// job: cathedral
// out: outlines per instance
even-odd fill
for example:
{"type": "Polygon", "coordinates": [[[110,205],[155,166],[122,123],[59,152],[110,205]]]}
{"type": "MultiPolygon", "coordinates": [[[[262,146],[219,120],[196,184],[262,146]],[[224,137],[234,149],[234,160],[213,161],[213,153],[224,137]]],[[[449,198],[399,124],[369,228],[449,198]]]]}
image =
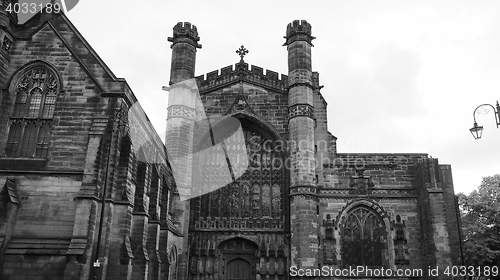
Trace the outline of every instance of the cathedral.
{"type": "Polygon", "coordinates": [[[138,104],[136,95],[123,78],[117,78],[63,13],[41,12],[23,24],[17,24],[17,14],[6,11],[9,0],[1,0],[0,5],[0,119],[0,138],[0,278],[5,280],[38,279],[68,279],[271,280],[311,278],[322,279],[453,279],[443,270],[462,263],[460,218],[450,167],[423,153],[343,153],[337,151],[336,137],[327,130],[327,104],[321,93],[320,75],[312,69],[313,36],[311,24],[304,20],[296,20],[286,25],[283,51],[288,51],[288,73],[282,74],[245,62],[245,46],[236,50],[241,59],[236,63],[202,75],[195,75],[197,49],[201,48],[200,37],[195,26],[187,22],[178,22],[169,38],[172,53],[168,108],[165,139],[161,139],[138,104]]]}

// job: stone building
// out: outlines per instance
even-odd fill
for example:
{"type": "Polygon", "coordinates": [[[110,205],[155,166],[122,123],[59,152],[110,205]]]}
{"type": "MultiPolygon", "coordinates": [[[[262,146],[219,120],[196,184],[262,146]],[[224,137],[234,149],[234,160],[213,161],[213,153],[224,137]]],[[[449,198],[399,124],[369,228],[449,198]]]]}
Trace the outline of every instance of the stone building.
{"type": "MultiPolygon", "coordinates": [[[[180,97],[180,103],[169,106],[166,139],[167,149],[147,119],[126,81],[116,77],[63,14],[40,13],[22,25],[18,25],[16,15],[5,11],[8,0],[1,0],[0,6],[0,136],[0,174],[0,279],[290,279],[297,273],[324,267],[342,269],[352,266],[391,269],[423,269],[424,279],[428,268],[461,264],[458,217],[450,168],[425,154],[361,154],[337,152],[336,139],[327,129],[327,104],[322,96],[318,73],[312,71],[312,26],[305,21],[295,21],[286,28],[285,45],[288,51],[289,72],[285,75],[244,62],[245,48],[239,48],[240,62],[200,76],[195,76],[195,62],[200,39],[195,25],[180,23],[173,28],[171,81],[172,87],[193,78],[207,117],[212,119],[209,131],[198,134],[194,129],[195,116],[201,113],[197,103],[180,97]],[[187,156],[179,165],[167,160],[183,154],[174,147],[187,147],[189,154],[194,154],[195,142],[210,140],[220,148],[207,151],[206,157],[187,156]],[[224,122],[228,117],[238,120],[242,137],[232,137],[224,122]],[[230,173],[215,169],[222,148],[230,173]],[[198,196],[192,193],[195,189],[214,185],[222,187],[198,196]],[[233,176],[239,165],[245,166],[245,172],[233,176]],[[192,194],[190,200],[182,200],[182,194],[192,194]]],[[[356,277],[371,278],[365,272],[356,277]]]]}
{"type": "Polygon", "coordinates": [[[182,218],[182,208],[177,207],[177,197],[170,166],[164,161],[165,146],[140,107],[134,94],[124,79],[116,77],[71,23],[65,15],[46,12],[38,14],[23,25],[17,25],[17,15],[5,11],[8,1],[0,1],[0,136],[0,173],[0,279],[169,279],[168,273],[174,274],[183,241],[178,226],[182,218]]]}
{"type": "MultiPolygon", "coordinates": [[[[224,152],[228,166],[238,168],[241,150],[246,151],[248,162],[246,171],[226,185],[227,175],[212,166],[220,164],[219,150],[215,149],[203,157],[194,157],[184,163],[187,170],[194,165],[201,176],[192,175],[192,188],[187,193],[213,185],[226,186],[190,199],[186,211],[184,253],[178,273],[179,279],[286,279],[301,275],[327,276],[350,267],[381,268],[414,276],[427,277],[429,268],[440,268],[438,279],[446,279],[443,269],[448,266],[461,264],[459,217],[449,165],[439,165],[438,160],[421,153],[337,153],[336,137],[327,130],[327,104],[321,93],[320,74],[312,70],[312,56],[313,38],[310,24],[303,20],[294,21],[287,26],[284,46],[288,49],[288,74],[284,75],[244,62],[245,49],[243,45],[237,52],[242,57],[239,62],[201,76],[195,76],[196,49],[201,47],[196,27],[188,23],[179,23],[173,28],[171,82],[175,83],[188,79],[196,79],[198,92],[214,134],[227,135],[215,141],[212,135],[212,144],[225,142],[224,152]],[[238,118],[245,139],[229,138],[224,130],[225,125],[209,119],[222,116],[238,118]]],[[[191,141],[207,141],[209,132],[197,135],[193,129],[199,109],[187,94],[181,105],[169,106],[168,120],[176,122],[191,141]]],[[[347,275],[351,278],[367,278],[384,274],[366,271],[347,275]]],[[[170,143],[177,141],[173,136],[170,143]]]]}

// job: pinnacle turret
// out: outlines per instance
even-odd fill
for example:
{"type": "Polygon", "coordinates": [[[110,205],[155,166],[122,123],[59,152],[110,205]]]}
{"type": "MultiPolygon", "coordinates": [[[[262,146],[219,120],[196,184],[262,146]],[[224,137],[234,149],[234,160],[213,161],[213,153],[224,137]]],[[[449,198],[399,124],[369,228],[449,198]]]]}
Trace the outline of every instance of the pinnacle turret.
{"type": "Polygon", "coordinates": [[[186,43],[188,43],[192,45],[196,48],[201,48],[202,46],[203,45],[197,43],[200,39],[196,26],[188,22],[178,22],[173,28],[173,37],[168,37],[168,41],[172,42],[172,47],[177,43],[181,42],[186,43]]]}
{"type": "Polygon", "coordinates": [[[311,43],[314,38],[315,40],[315,38],[312,34],[312,28],[310,24],[305,20],[294,20],[292,23],[288,24],[285,37],[286,41],[283,46],[288,45],[295,41],[306,41],[312,45],[311,43]]]}
{"type": "Polygon", "coordinates": [[[172,52],[171,68],[170,83],[178,83],[194,77],[197,48],[201,48],[201,44],[197,44],[200,39],[196,26],[188,22],[178,22],[173,28],[173,37],[168,37],[168,41],[172,42],[171,48],[172,52]]]}

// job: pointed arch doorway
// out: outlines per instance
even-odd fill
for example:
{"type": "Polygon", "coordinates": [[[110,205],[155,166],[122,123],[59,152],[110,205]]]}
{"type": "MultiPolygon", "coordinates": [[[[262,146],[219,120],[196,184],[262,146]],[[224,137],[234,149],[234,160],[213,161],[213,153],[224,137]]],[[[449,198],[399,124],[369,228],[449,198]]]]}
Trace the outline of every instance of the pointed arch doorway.
{"type": "Polygon", "coordinates": [[[256,276],[255,269],[257,245],[251,241],[241,238],[233,238],[223,242],[218,246],[221,254],[224,274],[222,279],[227,280],[255,280],[256,276]]]}

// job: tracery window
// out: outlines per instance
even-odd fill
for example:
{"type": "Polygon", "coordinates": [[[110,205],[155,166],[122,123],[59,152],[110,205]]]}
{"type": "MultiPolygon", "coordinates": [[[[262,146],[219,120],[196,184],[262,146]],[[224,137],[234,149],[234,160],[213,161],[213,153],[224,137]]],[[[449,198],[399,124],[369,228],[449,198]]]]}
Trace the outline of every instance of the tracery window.
{"type": "Polygon", "coordinates": [[[42,66],[36,66],[25,72],[18,80],[14,88],[16,96],[13,113],[10,119],[9,132],[5,152],[5,156],[12,157],[36,157],[40,158],[47,157],[52,125],[52,120],[55,109],[56,99],[59,91],[57,78],[51,71],[42,66]]]}
{"type": "Polygon", "coordinates": [[[349,213],[344,221],[342,230],[342,258],[345,266],[382,266],[383,262],[383,248],[385,236],[384,237],[385,228],[382,221],[376,213],[369,209],[364,207],[359,207],[349,213]]]}
{"type": "MultiPolygon", "coordinates": [[[[234,143],[226,143],[230,163],[235,164],[243,164],[248,167],[241,177],[226,186],[194,199],[192,203],[193,211],[192,219],[197,220],[201,218],[201,220],[221,218],[227,218],[232,220],[255,219],[282,220],[282,193],[281,188],[284,176],[284,165],[277,142],[260,130],[243,125],[243,131],[244,139],[234,139],[234,143]],[[249,162],[241,162],[241,159],[247,159],[249,162]],[[247,156],[241,155],[246,150],[247,156]]],[[[219,181],[226,182],[228,178],[223,178],[224,174],[214,174],[208,172],[202,175],[201,184],[208,185],[213,184],[219,181]]],[[[216,160],[227,160],[221,157],[213,158],[209,156],[204,159],[206,164],[217,164],[216,160]]],[[[203,168],[203,170],[217,170],[218,169],[203,168]]],[[[220,155],[220,151],[214,150],[220,155]]]]}

